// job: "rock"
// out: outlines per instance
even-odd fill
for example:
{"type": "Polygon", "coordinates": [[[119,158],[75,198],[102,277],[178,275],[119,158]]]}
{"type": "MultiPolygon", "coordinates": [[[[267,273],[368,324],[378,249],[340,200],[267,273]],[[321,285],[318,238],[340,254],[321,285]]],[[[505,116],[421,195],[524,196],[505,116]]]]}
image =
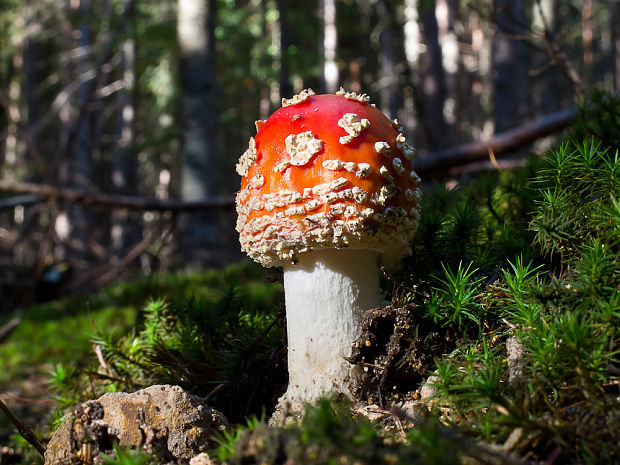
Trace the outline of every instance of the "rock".
{"type": "Polygon", "coordinates": [[[434,386],[441,381],[439,377],[435,375],[431,375],[423,384],[420,389],[420,398],[424,400],[428,400],[437,394],[437,388],[434,386]]]}
{"type": "Polygon", "coordinates": [[[403,403],[400,407],[406,414],[410,420],[416,420],[419,418],[424,418],[428,416],[429,412],[429,406],[425,400],[411,400],[403,403]]]}
{"type": "Polygon", "coordinates": [[[359,407],[356,411],[356,413],[364,417],[365,417],[371,421],[376,421],[381,420],[385,418],[389,415],[389,412],[381,408],[375,404],[359,407]]]}
{"type": "Polygon", "coordinates": [[[516,336],[511,336],[506,340],[507,358],[507,363],[510,383],[514,383],[522,378],[525,366],[525,360],[524,355],[525,349],[522,341],[516,336]]]}
{"type": "Polygon", "coordinates": [[[198,455],[194,457],[190,460],[189,465],[213,465],[213,461],[210,459],[209,455],[203,452],[198,455]]]}
{"type": "Polygon", "coordinates": [[[228,422],[222,414],[203,403],[201,398],[191,395],[178,386],[157,385],[132,393],[108,393],[94,401],[89,401],[71,409],[70,413],[49,442],[45,455],[45,464],[50,465],[78,463],[85,464],[99,464],[103,459],[99,452],[112,453],[112,444],[117,441],[120,446],[142,447],[158,458],[158,463],[188,463],[190,459],[215,446],[214,435],[228,426],[228,422]]]}

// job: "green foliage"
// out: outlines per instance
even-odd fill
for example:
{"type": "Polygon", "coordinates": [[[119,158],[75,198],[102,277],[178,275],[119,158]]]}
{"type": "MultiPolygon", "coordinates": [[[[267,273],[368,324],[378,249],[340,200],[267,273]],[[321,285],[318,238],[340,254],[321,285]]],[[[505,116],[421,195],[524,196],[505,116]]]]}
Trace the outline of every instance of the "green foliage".
{"type": "Polygon", "coordinates": [[[618,224],[606,221],[610,215],[613,217],[620,191],[620,159],[618,155],[618,148],[604,147],[592,138],[581,142],[569,142],[550,152],[545,158],[545,165],[538,175],[537,182],[541,195],[537,203],[537,209],[530,226],[536,233],[534,242],[539,245],[545,254],[556,255],[562,260],[580,255],[583,249],[595,238],[617,240],[618,224]]]}
{"type": "MultiPolygon", "coordinates": [[[[405,272],[410,274],[412,286],[432,276],[445,276],[445,270],[450,269],[454,273],[461,263],[468,263],[474,269],[484,270],[505,262],[524,252],[531,259],[537,253],[529,247],[533,236],[525,226],[529,220],[529,214],[535,207],[536,194],[531,188],[531,175],[537,171],[539,162],[532,157],[524,169],[485,176],[476,182],[449,190],[443,185],[433,185],[422,198],[421,213],[418,230],[414,238],[414,255],[405,261],[405,272]]],[[[405,277],[397,278],[406,282],[405,277]]]]}
{"type": "Polygon", "coordinates": [[[620,147],[620,131],[617,130],[620,125],[620,95],[617,93],[610,93],[594,87],[580,106],[580,118],[571,131],[570,138],[573,140],[584,140],[592,137],[601,142],[604,146],[617,148],[620,147]]]}
{"type": "Polygon", "coordinates": [[[216,439],[216,441],[219,445],[215,452],[219,460],[224,462],[232,458],[235,454],[235,446],[239,441],[244,433],[246,435],[248,431],[251,432],[257,429],[261,422],[264,422],[264,418],[259,420],[257,416],[251,416],[246,419],[246,425],[244,426],[239,425],[231,427],[231,428],[222,432],[216,439]]]}
{"type": "Polygon", "coordinates": [[[620,207],[618,125],[619,99],[607,94],[595,93],[595,98],[584,105],[587,115],[572,132],[572,136],[537,160],[532,159],[523,169],[486,177],[453,190],[437,185],[423,198],[423,211],[415,241],[415,256],[409,261],[405,276],[395,280],[408,289],[406,304],[415,303],[427,317],[457,332],[458,349],[448,355],[436,354],[434,371],[437,376],[438,400],[445,408],[441,422],[484,441],[508,445],[511,450],[544,460],[559,451],[563,463],[610,463],[620,461],[620,407],[618,386],[620,382],[620,207]]]}
{"type": "Polygon", "coordinates": [[[174,302],[161,298],[149,300],[137,316],[137,323],[128,331],[98,331],[92,341],[98,356],[90,365],[76,372],[74,366],[58,365],[52,375],[52,386],[58,394],[61,407],[83,400],[85,386],[91,386],[90,398],[108,391],[131,391],[153,384],[168,383],[182,386],[191,393],[205,397],[211,405],[223,411],[232,419],[240,419],[249,412],[260,413],[262,409],[270,409],[286,380],[283,364],[276,354],[282,338],[278,317],[281,299],[281,286],[277,283],[267,283],[259,281],[246,281],[245,287],[239,284],[240,275],[231,269],[217,274],[220,278],[195,295],[203,297],[184,298],[174,302]]]}
{"type": "Polygon", "coordinates": [[[609,463],[620,460],[618,384],[620,380],[620,340],[618,336],[620,299],[620,253],[618,237],[618,147],[604,147],[601,141],[589,138],[581,141],[569,141],[550,151],[529,187],[535,195],[529,228],[534,232],[533,245],[527,256],[517,256],[486,271],[489,275],[497,273],[499,279],[487,286],[477,281],[467,283],[475,273],[459,265],[454,272],[447,268],[432,282],[439,282],[427,302],[429,315],[460,327],[463,334],[475,336],[450,356],[435,359],[440,398],[450,407],[442,420],[487,441],[501,443],[511,438],[511,447],[520,452],[528,451],[543,459],[556,450],[561,450],[563,461],[570,463],[609,463]],[[474,320],[470,315],[486,315],[480,333],[471,333],[469,325],[474,320]],[[481,306],[477,313],[468,310],[460,320],[457,316],[462,308],[475,309],[481,306]]]}
{"type": "Polygon", "coordinates": [[[21,463],[26,464],[31,464],[42,465],[44,462],[43,458],[32,446],[25,438],[18,434],[14,434],[10,436],[10,447],[14,448],[21,456],[21,463]]]}
{"type": "Polygon", "coordinates": [[[475,279],[474,275],[477,270],[470,270],[471,264],[464,268],[460,263],[455,274],[445,266],[443,269],[445,277],[437,279],[442,286],[435,288],[427,307],[427,315],[433,318],[436,322],[440,322],[445,325],[455,325],[464,329],[474,325],[479,331],[484,317],[481,313],[481,306],[476,297],[477,291],[482,280],[481,276],[475,279]]]}
{"type": "Polygon", "coordinates": [[[219,458],[229,464],[263,464],[267,465],[288,462],[298,464],[322,464],[329,465],[341,463],[378,464],[408,463],[415,464],[457,464],[456,451],[448,446],[446,439],[439,436],[435,426],[425,426],[413,432],[404,441],[382,434],[380,425],[372,423],[364,418],[352,417],[349,404],[323,398],[314,406],[309,406],[299,424],[287,427],[270,427],[261,422],[250,427],[236,431],[233,444],[229,442],[218,449],[219,458]]]}
{"type": "Polygon", "coordinates": [[[155,458],[146,453],[142,448],[136,448],[120,447],[116,442],[113,445],[114,454],[110,455],[102,454],[103,458],[102,465],[144,465],[157,463],[155,458]]]}

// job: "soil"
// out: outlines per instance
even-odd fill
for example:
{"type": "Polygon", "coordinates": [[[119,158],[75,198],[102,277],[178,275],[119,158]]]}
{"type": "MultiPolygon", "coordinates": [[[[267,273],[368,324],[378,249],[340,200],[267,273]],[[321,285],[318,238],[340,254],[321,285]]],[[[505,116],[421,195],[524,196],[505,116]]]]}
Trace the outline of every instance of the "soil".
{"type": "Polygon", "coordinates": [[[376,403],[382,406],[392,398],[400,399],[417,391],[421,384],[434,369],[434,357],[451,352],[456,346],[456,339],[449,329],[434,323],[431,319],[422,317],[421,313],[416,311],[416,306],[412,304],[397,308],[391,306],[369,310],[363,315],[361,335],[354,344],[351,357],[347,358],[350,362],[359,366],[368,374],[368,384],[360,394],[360,400],[364,399],[369,403],[376,403]]]}

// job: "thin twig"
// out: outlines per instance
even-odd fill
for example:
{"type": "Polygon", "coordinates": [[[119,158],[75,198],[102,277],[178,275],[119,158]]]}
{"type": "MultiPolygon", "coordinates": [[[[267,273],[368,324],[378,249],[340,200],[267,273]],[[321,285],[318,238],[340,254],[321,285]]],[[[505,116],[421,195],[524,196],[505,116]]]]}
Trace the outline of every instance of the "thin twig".
{"type": "Polygon", "coordinates": [[[156,229],[149,232],[144,239],[134,246],[118,264],[101,276],[96,279],[94,283],[95,288],[99,288],[111,281],[119,275],[158,237],[161,235],[168,221],[164,220],[156,229]]]}
{"type": "Polygon", "coordinates": [[[29,428],[14,415],[3,400],[0,398],[0,408],[14,425],[17,429],[18,433],[29,443],[37,450],[42,457],[44,457],[45,449],[38,440],[36,436],[33,431],[29,428]]]}

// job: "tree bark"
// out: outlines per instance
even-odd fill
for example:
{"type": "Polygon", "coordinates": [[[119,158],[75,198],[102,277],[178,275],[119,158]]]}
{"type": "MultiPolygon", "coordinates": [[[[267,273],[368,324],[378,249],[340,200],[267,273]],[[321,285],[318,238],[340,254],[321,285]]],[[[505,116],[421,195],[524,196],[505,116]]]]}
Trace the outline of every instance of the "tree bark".
{"type": "MultiPolygon", "coordinates": [[[[178,0],[178,36],[180,52],[180,74],[182,94],[183,118],[183,144],[181,182],[181,194],[184,201],[195,201],[209,198],[217,192],[218,166],[216,156],[216,141],[217,111],[216,107],[214,34],[215,0],[178,0]]],[[[191,262],[189,266],[198,266],[204,251],[209,258],[218,240],[218,229],[215,216],[207,212],[198,213],[186,216],[184,223],[184,249],[191,262]]]]}
{"type": "Polygon", "coordinates": [[[456,11],[456,6],[454,1],[444,0],[436,0],[436,4],[435,13],[438,24],[438,38],[442,53],[442,63],[445,85],[445,97],[443,109],[444,118],[447,128],[445,143],[451,144],[455,138],[454,130],[455,131],[458,95],[457,94],[457,80],[459,76],[459,46],[455,29],[456,11]]]}
{"type": "MultiPolygon", "coordinates": [[[[135,17],[135,5],[128,0],[124,0],[125,19],[124,30],[124,39],[121,46],[121,63],[123,88],[119,93],[117,98],[118,112],[118,127],[117,131],[118,139],[116,145],[115,162],[112,173],[112,182],[114,189],[118,194],[135,196],[138,192],[138,165],[135,147],[135,125],[136,103],[135,95],[136,79],[136,50],[135,29],[133,24],[135,17]]],[[[139,239],[139,232],[136,221],[129,218],[128,212],[120,211],[112,215],[111,246],[119,253],[139,239]]]]}
{"type": "Polygon", "coordinates": [[[593,77],[594,53],[593,30],[592,20],[593,10],[593,4],[592,0],[583,0],[581,14],[582,12],[582,44],[583,48],[584,82],[585,86],[591,86],[593,77]]]}
{"type": "Polygon", "coordinates": [[[408,79],[409,89],[405,89],[404,98],[405,96],[404,105],[405,114],[404,121],[400,124],[404,126],[408,140],[416,141],[414,134],[420,122],[425,123],[418,119],[419,108],[420,82],[419,61],[421,40],[418,20],[419,16],[418,11],[418,0],[405,0],[404,7],[405,22],[403,27],[405,56],[408,67],[408,79]]]}
{"type": "Polygon", "coordinates": [[[389,115],[390,119],[396,118],[398,111],[397,91],[398,83],[397,75],[395,70],[394,45],[394,37],[392,29],[393,6],[391,0],[377,0],[377,15],[382,24],[380,35],[380,54],[379,56],[381,80],[382,82],[380,95],[381,97],[381,105],[383,112],[389,115]]]}
{"type": "Polygon", "coordinates": [[[320,12],[322,23],[322,31],[323,35],[321,43],[321,55],[323,63],[322,80],[322,87],[326,93],[335,93],[339,87],[339,70],[336,62],[337,42],[336,9],[336,4],[335,0],[320,0],[320,12]]]}
{"type": "Polygon", "coordinates": [[[616,91],[620,90],[620,0],[612,0],[610,3],[610,20],[611,42],[611,47],[613,86],[616,91]]]}
{"type": "Polygon", "coordinates": [[[442,62],[442,53],[438,38],[438,25],[435,12],[435,1],[428,1],[423,4],[421,11],[423,26],[423,36],[426,50],[422,57],[424,67],[423,90],[423,113],[419,118],[425,118],[428,122],[429,131],[426,135],[429,150],[435,150],[445,145],[443,142],[446,129],[446,125],[443,112],[446,91],[444,72],[442,62]]]}
{"type": "Polygon", "coordinates": [[[288,56],[289,39],[288,18],[288,10],[286,0],[277,0],[277,6],[279,13],[278,18],[280,34],[280,42],[279,46],[280,52],[279,75],[279,89],[281,98],[289,98],[293,95],[293,91],[289,75],[288,56]]]}
{"type": "MultiPolygon", "coordinates": [[[[93,124],[92,119],[93,115],[91,111],[86,111],[84,118],[79,118],[76,122],[73,156],[73,171],[72,184],[74,188],[79,189],[91,188],[91,171],[93,124]]],[[[91,28],[89,23],[92,19],[92,0],[79,0],[79,5],[77,13],[79,17],[78,37],[77,44],[82,53],[78,54],[77,73],[76,78],[83,81],[77,93],[78,101],[87,103],[90,99],[86,75],[92,72],[93,68],[90,58],[94,43],[91,28]]],[[[76,245],[77,249],[73,248],[74,258],[84,259],[87,253],[90,227],[88,213],[78,205],[72,209],[71,214],[73,220],[72,243],[76,245]]]]}
{"type": "MultiPolygon", "coordinates": [[[[24,77],[24,94],[27,114],[25,124],[26,135],[30,129],[35,125],[39,117],[37,103],[36,93],[38,85],[37,60],[38,59],[37,52],[38,47],[36,37],[30,34],[25,37],[23,51],[24,77]]],[[[25,157],[25,161],[30,167],[33,162],[40,165],[43,160],[37,160],[36,153],[29,147],[37,146],[37,142],[36,138],[31,138],[26,145],[25,157]]],[[[29,26],[32,27],[37,20],[36,14],[31,13],[31,18],[29,26]]]]}
{"type": "Polygon", "coordinates": [[[523,0],[494,0],[493,7],[494,22],[498,29],[493,40],[492,58],[494,78],[493,84],[494,92],[494,102],[495,132],[501,132],[518,125],[524,116],[526,104],[525,91],[527,79],[527,67],[525,59],[524,44],[507,36],[503,31],[509,30],[516,34],[523,34],[524,17],[523,13],[525,6],[523,0]]]}

